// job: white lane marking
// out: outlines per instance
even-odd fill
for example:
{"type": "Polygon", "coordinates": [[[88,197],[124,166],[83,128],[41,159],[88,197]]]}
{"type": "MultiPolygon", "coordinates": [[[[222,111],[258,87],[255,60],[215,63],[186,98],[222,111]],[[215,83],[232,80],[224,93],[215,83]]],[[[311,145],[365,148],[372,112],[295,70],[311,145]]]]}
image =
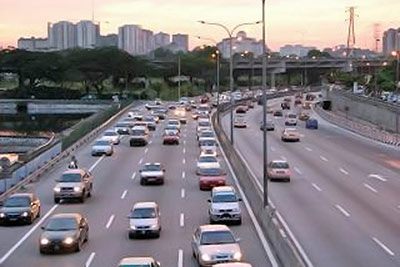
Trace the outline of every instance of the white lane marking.
{"type": "Polygon", "coordinates": [[[152,144],[152,140],[151,141],[150,139],[149,144],[152,144]]]}
{"type": "Polygon", "coordinates": [[[317,184],[313,183],[312,182],[312,186],[318,191],[321,192],[322,190],[317,184]]]}
{"type": "Polygon", "coordinates": [[[328,159],[323,156],[320,156],[320,159],[326,162],[328,162],[328,159]]]}
{"type": "Polygon", "coordinates": [[[181,213],[180,216],[180,227],[184,227],[184,213],[181,213]]]}
{"type": "Polygon", "coordinates": [[[271,151],[275,152],[276,150],[276,148],[272,146],[270,147],[271,151]]]}
{"type": "Polygon", "coordinates": [[[115,216],[113,213],[108,220],[107,224],[106,225],[106,229],[109,229],[114,220],[115,216]]]}
{"type": "MultiPolygon", "coordinates": [[[[221,149],[222,154],[229,169],[233,179],[238,189],[241,196],[251,219],[256,230],[258,236],[267,255],[271,262],[272,267],[278,267],[279,265],[275,256],[271,249],[271,248],[264,235],[263,231],[260,226],[257,220],[245,194],[241,186],[240,185],[235,173],[234,172],[230,163],[227,158],[225,153],[218,139],[217,140],[218,145],[221,149]]],[[[296,244],[308,264],[308,266],[312,267],[313,266],[311,262],[298,242],[294,237],[292,233],[290,233],[292,238],[296,244]]],[[[241,155],[238,150],[239,155],[246,164],[248,169],[251,173],[253,177],[256,177],[252,171],[249,167],[247,163],[241,155]]],[[[255,180],[259,186],[262,191],[261,183],[256,179],[255,180]]],[[[280,216],[278,211],[276,211],[277,216],[280,216]]],[[[287,226],[286,224],[286,229],[288,229],[287,226]]]]}
{"type": "Polygon", "coordinates": [[[388,179],[384,178],[381,176],[377,174],[371,174],[367,177],[372,178],[374,178],[383,182],[386,182],[387,180],[388,179]]]}
{"type": "Polygon", "coordinates": [[[185,154],[186,153],[186,149],[184,147],[183,149],[183,153],[185,154]]]}
{"type": "Polygon", "coordinates": [[[363,183],[364,187],[365,187],[371,191],[375,193],[379,192],[374,188],[368,184],[367,183],[363,183]]]}
{"type": "Polygon", "coordinates": [[[300,134],[300,138],[301,136],[302,138],[306,136],[304,134],[300,134]]]}
{"type": "Polygon", "coordinates": [[[143,158],[141,158],[139,162],[139,164],[142,164],[143,160],[143,158]]]}
{"type": "Polygon", "coordinates": [[[281,159],[285,161],[287,161],[287,158],[285,156],[281,156],[281,159]]]}
{"type": "Polygon", "coordinates": [[[308,147],[305,147],[306,150],[310,152],[312,151],[312,149],[308,147]]]}
{"type": "Polygon", "coordinates": [[[126,190],[125,189],[121,196],[121,199],[124,199],[126,196],[128,191],[126,190]]]}
{"type": "Polygon", "coordinates": [[[384,244],[377,238],[376,237],[372,237],[373,241],[375,242],[390,255],[393,256],[396,254],[393,252],[384,244]]]}
{"type": "Polygon", "coordinates": [[[185,171],[183,171],[182,174],[182,179],[185,179],[185,171]]]}
{"type": "Polygon", "coordinates": [[[0,260],[0,265],[2,265],[11,255],[32,233],[40,226],[43,224],[43,223],[59,205],[60,204],[55,204],[40,220],[14,245],[0,260]]]}
{"type": "Polygon", "coordinates": [[[182,163],[185,164],[186,164],[186,160],[187,159],[183,158],[182,163]]]}
{"type": "Polygon", "coordinates": [[[342,168],[340,168],[340,172],[341,172],[346,175],[349,175],[349,172],[342,168]]]}
{"type": "Polygon", "coordinates": [[[96,253],[94,252],[92,252],[87,260],[85,264],[85,267],[89,267],[91,264],[94,258],[96,253]]]}
{"type": "Polygon", "coordinates": [[[101,159],[102,161],[105,157],[105,155],[104,155],[98,159],[89,169],[89,173],[90,172],[100,163],[101,159]]]}
{"type": "Polygon", "coordinates": [[[335,205],[336,208],[343,214],[347,217],[350,217],[350,213],[346,211],[343,207],[339,205],[335,205]]]}
{"type": "Polygon", "coordinates": [[[183,187],[181,190],[181,197],[182,199],[185,198],[185,190],[183,187]]]}
{"type": "Polygon", "coordinates": [[[294,166],[294,170],[300,175],[302,174],[301,170],[299,168],[295,167],[294,166]]]}
{"type": "Polygon", "coordinates": [[[146,148],[144,152],[146,154],[148,152],[148,148],[146,148]]]}
{"type": "Polygon", "coordinates": [[[186,140],[185,141],[184,139],[183,144],[186,145],[186,140]]]}
{"type": "Polygon", "coordinates": [[[134,171],[131,177],[132,180],[134,180],[136,175],[136,171],[135,173],[134,171]]]}
{"type": "Polygon", "coordinates": [[[177,267],[183,267],[183,251],[184,250],[180,249],[178,251],[178,258],[177,267]]]}

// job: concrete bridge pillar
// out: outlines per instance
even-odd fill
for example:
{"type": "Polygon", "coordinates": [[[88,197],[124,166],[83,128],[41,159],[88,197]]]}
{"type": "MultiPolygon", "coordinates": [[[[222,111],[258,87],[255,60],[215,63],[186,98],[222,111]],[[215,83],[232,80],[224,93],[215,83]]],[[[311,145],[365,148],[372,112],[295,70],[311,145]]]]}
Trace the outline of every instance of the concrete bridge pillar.
{"type": "Polygon", "coordinates": [[[275,88],[276,86],[276,74],[275,73],[271,73],[271,88],[275,88]]]}

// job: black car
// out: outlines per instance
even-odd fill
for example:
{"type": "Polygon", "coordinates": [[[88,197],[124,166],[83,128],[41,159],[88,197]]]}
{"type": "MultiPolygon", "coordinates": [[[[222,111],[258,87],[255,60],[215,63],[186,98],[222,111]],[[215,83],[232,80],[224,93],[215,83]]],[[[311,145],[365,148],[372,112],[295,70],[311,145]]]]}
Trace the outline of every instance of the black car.
{"type": "Polygon", "coordinates": [[[283,115],[282,111],[278,110],[276,110],[273,114],[273,116],[278,117],[282,117],[283,115]]]}
{"type": "Polygon", "coordinates": [[[40,201],[36,194],[30,193],[16,193],[6,198],[0,210],[0,224],[11,224],[24,223],[31,224],[36,218],[40,217],[40,201]]]}

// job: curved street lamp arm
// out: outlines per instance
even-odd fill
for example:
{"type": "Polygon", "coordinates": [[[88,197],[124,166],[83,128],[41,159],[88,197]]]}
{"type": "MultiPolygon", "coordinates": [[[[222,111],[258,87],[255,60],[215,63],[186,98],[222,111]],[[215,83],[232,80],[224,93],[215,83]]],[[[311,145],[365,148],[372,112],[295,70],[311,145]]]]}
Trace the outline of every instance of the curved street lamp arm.
{"type": "Polygon", "coordinates": [[[232,35],[228,28],[222,24],[218,23],[212,23],[203,21],[199,21],[200,23],[208,25],[218,26],[223,28],[228,34],[231,39],[232,37],[232,35]]]}
{"type": "Polygon", "coordinates": [[[233,35],[235,31],[236,30],[241,27],[244,26],[248,26],[262,23],[262,21],[256,21],[258,22],[243,23],[239,24],[234,27],[230,33],[230,36],[234,36],[233,35]]]}

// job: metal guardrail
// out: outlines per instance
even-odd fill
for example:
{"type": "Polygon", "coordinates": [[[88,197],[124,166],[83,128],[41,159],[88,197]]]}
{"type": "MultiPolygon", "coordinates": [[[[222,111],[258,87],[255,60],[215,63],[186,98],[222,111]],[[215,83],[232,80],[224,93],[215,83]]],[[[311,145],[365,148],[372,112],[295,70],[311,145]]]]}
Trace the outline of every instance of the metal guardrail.
{"type": "MultiPolygon", "coordinates": [[[[252,208],[264,234],[271,244],[281,265],[290,267],[299,266],[299,267],[312,266],[312,264],[295,238],[280,214],[276,209],[274,204],[269,200],[270,205],[266,208],[263,207],[263,190],[259,181],[241,155],[232,145],[228,137],[220,124],[220,122],[217,118],[221,114],[225,113],[236,106],[241,104],[241,101],[232,106],[227,103],[221,105],[218,111],[214,113],[212,118],[214,129],[223,150],[227,157],[252,208]]],[[[267,96],[269,99],[293,95],[292,91],[267,96]]]]}

